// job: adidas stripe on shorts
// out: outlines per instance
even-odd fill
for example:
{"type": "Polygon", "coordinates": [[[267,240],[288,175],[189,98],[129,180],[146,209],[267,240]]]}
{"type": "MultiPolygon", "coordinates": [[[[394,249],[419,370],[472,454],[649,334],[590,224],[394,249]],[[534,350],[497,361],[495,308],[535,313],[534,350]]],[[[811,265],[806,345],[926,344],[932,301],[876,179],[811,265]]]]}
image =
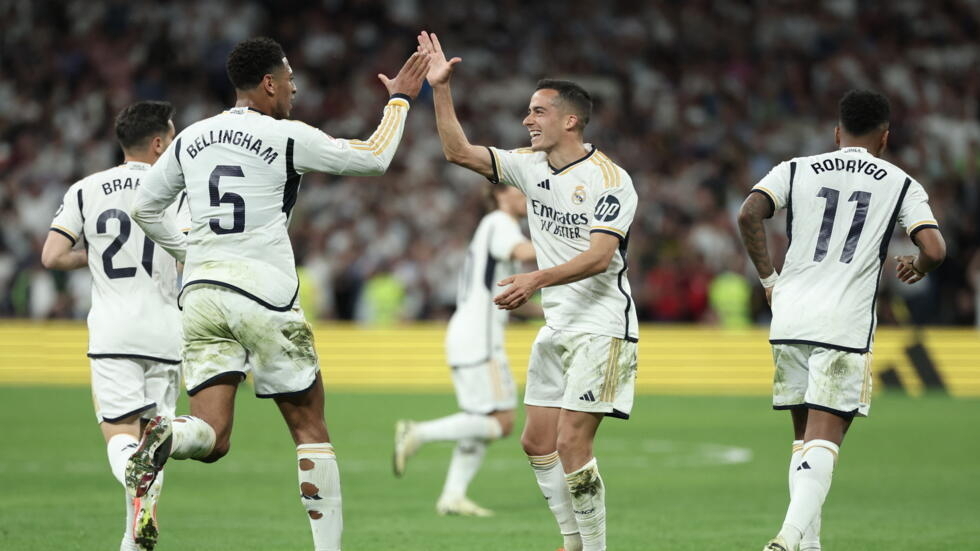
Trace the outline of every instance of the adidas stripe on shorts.
{"type": "Polygon", "coordinates": [[[528,371],[524,403],[532,406],[555,407],[576,411],[604,413],[610,416],[628,419],[632,408],[637,366],[637,344],[624,339],[602,335],[557,330],[545,325],[539,332],[532,349],[528,371]]]}

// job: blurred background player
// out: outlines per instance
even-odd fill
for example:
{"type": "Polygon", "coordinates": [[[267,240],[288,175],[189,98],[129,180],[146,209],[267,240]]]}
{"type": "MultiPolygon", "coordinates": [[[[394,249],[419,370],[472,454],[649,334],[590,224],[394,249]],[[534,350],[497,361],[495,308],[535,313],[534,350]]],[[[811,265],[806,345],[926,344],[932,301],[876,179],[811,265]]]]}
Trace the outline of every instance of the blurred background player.
{"type": "Polygon", "coordinates": [[[420,89],[428,64],[428,58],[415,52],[394,79],[378,75],[390,94],[380,125],[367,141],[335,139],[301,122],[287,120],[296,90],[291,69],[279,43],[265,37],[241,41],[227,57],[227,74],[237,90],[236,107],[192,125],[182,132],[141,188],[132,210],[134,219],[170,253],[186,264],[182,294],[184,340],[184,373],[192,415],[171,420],[161,415],[150,421],[139,447],[127,466],[127,484],[140,496],[169,456],[215,462],[229,452],[235,393],[250,368],[254,375],[256,396],[275,399],[296,445],[301,502],[308,513],[316,551],[339,551],[342,531],[341,494],[337,465],[324,418],[324,393],[312,331],[297,303],[298,281],[287,227],[303,173],[314,171],[354,175],[380,175],[387,169],[400,141],[410,103],[420,89]],[[185,188],[192,217],[189,236],[183,236],[162,212],[185,188]]]}
{"type": "MultiPolygon", "coordinates": [[[[496,282],[519,272],[520,263],[535,260],[534,248],[521,231],[518,219],[527,216],[526,198],[515,187],[497,186],[490,191],[494,209],[482,219],[469,245],[463,269],[458,281],[457,308],[449,322],[446,338],[446,352],[461,413],[423,422],[399,420],[395,430],[394,470],[397,477],[404,474],[407,460],[424,443],[446,440],[456,441],[446,480],[436,508],[440,515],[490,516],[492,512],[472,502],[466,495],[468,486],[481,465],[488,445],[492,441],[509,435],[513,428],[516,390],[504,347],[504,332],[508,317],[507,311],[496,309],[492,300],[496,282]]],[[[540,315],[540,307],[533,303],[525,303],[527,315],[540,315]]]]}
{"type": "Polygon", "coordinates": [[[895,223],[900,223],[919,250],[919,255],[896,257],[898,279],[912,285],[943,262],[946,247],[922,186],[898,167],[880,157],[888,143],[890,106],[884,95],[864,90],[852,90],[841,98],[839,123],[834,133],[838,151],[782,162],[757,184],[743,204],[739,219],[742,239],[774,310],[770,334],[776,371],[773,388],[773,409],[791,411],[795,433],[789,479],[791,500],[781,531],[763,549],[769,551],[819,550],[820,512],[830,486],[842,439],[855,416],[867,416],[870,411],[872,346],[876,321],[875,304],[880,277],[895,223]],[[763,220],[783,208],[787,209],[787,231],[790,241],[781,275],[775,271],[768,250],[763,220]]]}
{"type": "MultiPolygon", "coordinates": [[[[96,414],[106,441],[110,467],[115,478],[125,486],[124,473],[126,462],[137,446],[142,423],[156,415],[173,416],[178,392],[181,338],[177,302],[177,264],[171,256],[157,247],[127,215],[148,171],[174,139],[173,107],[167,102],[144,101],[126,107],[115,120],[115,133],[124,154],[124,164],[89,176],[70,186],[54,219],[42,252],[42,263],[47,269],[72,270],[88,266],[92,275],[92,305],[88,318],[91,377],[96,414]]],[[[148,493],[134,500],[127,493],[125,531],[120,550],[153,549],[157,538],[155,506],[163,480],[161,475],[148,493]]],[[[167,206],[161,215],[176,224],[177,203],[167,206]]]]}
{"type": "Polygon", "coordinates": [[[486,176],[492,183],[515,186],[527,196],[530,205],[529,220],[539,271],[507,277],[497,284],[508,287],[493,300],[501,309],[517,309],[541,288],[546,322],[532,346],[525,396],[527,419],[521,442],[564,538],[566,551],[600,551],[606,549],[604,487],[593,452],[593,439],[605,414],[626,419],[632,407],[636,370],[637,321],[626,276],[626,245],[638,201],[629,175],[593,146],[583,143],[583,131],[591,116],[592,99],[582,87],[568,81],[540,80],[523,123],[530,135],[530,147],[511,151],[470,145],[455,114],[449,82],[457,58],[447,61],[436,36],[424,32],[419,36],[420,48],[431,57],[428,79],[433,88],[437,126],[447,160],[486,176]]]}

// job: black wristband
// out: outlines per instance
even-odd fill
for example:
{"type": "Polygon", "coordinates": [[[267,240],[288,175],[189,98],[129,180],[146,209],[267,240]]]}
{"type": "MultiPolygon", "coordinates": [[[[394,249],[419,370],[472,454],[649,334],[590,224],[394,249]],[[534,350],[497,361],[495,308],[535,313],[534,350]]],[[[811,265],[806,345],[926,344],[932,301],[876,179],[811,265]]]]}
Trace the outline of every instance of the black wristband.
{"type": "Polygon", "coordinates": [[[392,94],[389,98],[389,102],[390,100],[398,98],[403,99],[409,103],[411,105],[412,100],[411,99],[408,95],[400,93],[394,93],[396,94],[392,94]]]}

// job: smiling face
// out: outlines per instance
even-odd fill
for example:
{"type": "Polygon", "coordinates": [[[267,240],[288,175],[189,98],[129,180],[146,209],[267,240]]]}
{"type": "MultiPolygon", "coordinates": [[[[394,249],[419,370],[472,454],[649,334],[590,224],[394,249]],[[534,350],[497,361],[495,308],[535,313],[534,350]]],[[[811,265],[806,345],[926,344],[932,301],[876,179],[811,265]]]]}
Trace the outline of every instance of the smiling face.
{"type": "Polygon", "coordinates": [[[577,118],[574,114],[568,113],[562,108],[558,92],[552,89],[539,89],[532,95],[527,114],[522,124],[528,129],[531,139],[531,149],[535,151],[549,151],[556,146],[564,133],[575,126],[577,118]]]}

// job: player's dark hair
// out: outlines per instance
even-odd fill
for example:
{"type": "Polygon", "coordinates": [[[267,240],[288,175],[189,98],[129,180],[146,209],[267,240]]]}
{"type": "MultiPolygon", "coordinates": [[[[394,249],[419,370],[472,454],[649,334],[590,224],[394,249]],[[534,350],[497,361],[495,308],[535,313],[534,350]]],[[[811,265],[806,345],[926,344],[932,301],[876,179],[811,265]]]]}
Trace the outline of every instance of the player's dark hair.
{"type": "Polygon", "coordinates": [[[593,106],[593,101],[591,95],[583,88],[577,84],[569,81],[554,79],[543,79],[538,81],[536,90],[549,89],[557,91],[560,100],[570,106],[579,119],[579,129],[584,130],[590,119],[593,106]]]}
{"type": "Polygon", "coordinates": [[[144,146],[153,137],[167,134],[170,127],[168,122],[172,120],[175,110],[169,102],[160,101],[141,101],[128,106],[119,113],[115,121],[115,133],[122,148],[127,150],[144,146]]]}
{"type": "Polygon", "coordinates": [[[882,94],[868,90],[855,90],[847,91],[839,102],[840,116],[840,123],[849,134],[856,137],[864,136],[888,123],[890,115],[890,105],[888,99],[882,94]]]}
{"type": "Polygon", "coordinates": [[[236,45],[228,56],[226,68],[230,80],[237,90],[248,90],[258,85],[266,74],[270,74],[282,66],[285,55],[279,43],[267,37],[259,37],[243,41],[236,45]]]}

